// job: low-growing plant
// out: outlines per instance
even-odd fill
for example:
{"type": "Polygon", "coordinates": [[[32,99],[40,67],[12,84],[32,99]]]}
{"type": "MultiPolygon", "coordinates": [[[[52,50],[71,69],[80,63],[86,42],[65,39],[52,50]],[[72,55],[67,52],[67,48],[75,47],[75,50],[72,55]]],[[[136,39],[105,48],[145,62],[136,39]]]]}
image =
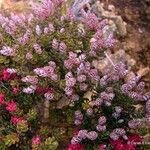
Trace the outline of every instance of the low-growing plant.
{"type": "Polygon", "coordinates": [[[62,15],[63,4],[63,0],[43,0],[40,5],[33,5],[30,14],[20,15],[2,12],[0,16],[0,30],[1,34],[0,55],[0,114],[0,140],[1,138],[0,148],[4,149],[8,148],[13,149],[46,149],[54,150],[60,148],[62,150],[64,145],[66,150],[99,150],[110,149],[123,150],[136,149],[136,143],[143,140],[139,133],[140,127],[150,121],[150,93],[144,91],[145,84],[141,81],[141,75],[136,75],[126,81],[125,77],[129,72],[128,67],[121,62],[117,64],[113,63],[106,51],[113,48],[116,43],[115,34],[109,27],[109,21],[106,19],[99,20],[94,13],[87,12],[83,9],[81,14],[84,18],[82,22],[78,22],[71,9],[68,9],[65,15],[62,15]],[[92,63],[106,57],[111,65],[110,69],[106,67],[105,73],[92,63]],[[145,104],[145,110],[140,110],[135,107],[138,103],[145,104]],[[66,144],[71,140],[70,144],[66,144]]]}

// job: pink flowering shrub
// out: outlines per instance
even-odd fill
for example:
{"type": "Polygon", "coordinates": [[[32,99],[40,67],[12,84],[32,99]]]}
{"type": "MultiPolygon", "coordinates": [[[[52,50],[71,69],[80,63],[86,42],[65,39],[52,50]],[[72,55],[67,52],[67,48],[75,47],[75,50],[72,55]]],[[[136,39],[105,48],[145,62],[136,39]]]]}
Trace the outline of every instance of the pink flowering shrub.
{"type": "Polygon", "coordinates": [[[83,21],[79,23],[75,15],[71,9],[64,15],[61,14],[61,9],[63,4],[63,0],[44,0],[39,4],[33,4],[31,14],[21,15],[17,15],[13,13],[4,13],[0,14],[0,29],[1,33],[0,56],[0,140],[0,148],[21,149],[48,149],[53,150],[57,149],[76,150],[92,149],[97,150],[113,149],[117,150],[130,149],[136,149],[136,142],[141,142],[143,134],[141,134],[144,123],[149,123],[150,119],[150,93],[144,90],[145,83],[141,81],[141,75],[135,75],[132,79],[124,80],[129,72],[128,67],[121,62],[117,64],[112,64],[111,69],[107,69],[104,73],[93,65],[93,61],[106,57],[111,61],[105,51],[112,49],[117,40],[113,31],[106,32],[109,27],[107,18],[99,20],[95,14],[82,10],[83,21]],[[134,107],[138,104],[142,104],[144,108],[139,111],[134,107]]]}

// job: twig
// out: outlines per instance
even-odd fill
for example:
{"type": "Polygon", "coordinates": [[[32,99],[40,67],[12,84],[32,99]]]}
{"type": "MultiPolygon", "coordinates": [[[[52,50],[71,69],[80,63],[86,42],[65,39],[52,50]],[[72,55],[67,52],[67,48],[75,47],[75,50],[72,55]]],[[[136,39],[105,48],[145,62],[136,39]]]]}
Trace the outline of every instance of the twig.
{"type": "Polygon", "coordinates": [[[108,54],[105,52],[104,53],[106,57],[109,61],[114,68],[115,66],[115,65],[108,54]]]}

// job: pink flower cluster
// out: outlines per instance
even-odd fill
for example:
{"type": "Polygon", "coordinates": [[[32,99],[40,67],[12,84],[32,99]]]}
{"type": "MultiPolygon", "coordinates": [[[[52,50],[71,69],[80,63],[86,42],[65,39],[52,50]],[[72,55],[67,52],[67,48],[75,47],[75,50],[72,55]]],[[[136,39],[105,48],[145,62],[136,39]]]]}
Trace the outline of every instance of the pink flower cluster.
{"type": "Polygon", "coordinates": [[[32,9],[36,17],[42,19],[46,19],[50,16],[53,15],[54,12],[56,8],[57,7],[64,1],[62,0],[45,0],[40,4],[34,4],[32,5],[32,9]]]}
{"type": "Polygon", "coordinates": [[[132,119],[134,120],[130,120],[128,123],[128,126],[132,129],[136,129],[140,127],[142,124],[142,120],[140,119],[132,119]]]}
{"type": "Polygon", "coordinates": [[[38,80],[36,76],[33,76],[29,75],[27,76],[22,78],[21,81],[27,83],[31,83],[32,85],[36,85],[38,82],[38,80]]]}
{"type": "Polygon", "coordinates": [[[36,33],[39,37],[42,33],[42,31],[39,25],[36,25],[35,30],[36,33]]]}
{"type": "Polygon", "coordinates": [[[88,12],[87,13],[83,10],[82,9],[82,14],[84,18],[84,23],[89,29],[94,30],[98,30],[99,26],[99,21],[97,17],[94,13],[88,12]]]}
{"type": "Polygon", "coordinates": [[[122,107],[118,106],[115,107],[115,112],[113,112],[112,117],[115,117],[113,118],[118,119],[120,116],[123,109],[122,107]]]}
{"type": "Polygon", "coordinates": [[[86,113],[88,116],[92,116],[94,111],[93,110],[92,108],[88,108],[86,111],[86,113]]]}
{"type": "Polygon", "coordinates": [[[103,104],[105,104],[107,106],[111,106],[112,101],[115,96],[115,93],[112,91],[106,91],[108,90],[105,91],[100,93],[98,98],[97,98],[93,101],[92,102],[93,106],[95,106],[99,107],[103,104]]]}
{"type": "Polygon", "coordinates": [[[87,130],[79,130],[79,133],[78,131],[77,135],[74,136],[71,140],[71,144],[78,144],[83,140],[87,138],[88,139],[92,141],[96,140],[98,136],[98,133],[96,131],[92,131],[88,132],[87,130]]]}
{"type": "Polygon", "coordinates": [[[28,76],[22,78],[21,81],[26,83],[30,83],[31,85],[25,88],[24,87],[22,91],[25,93],[31,94],[35,92],[36,88],[37,88],[38,80],[36,76],[32,76],[28,75],[28,76]]]}
{"type": "Polygon", "coordinates": [[[61,54],[66,53],[67,47],[65,43],[64,42],[60,42],[59,44],[58,40],[54,39],[53,38],[52,45],[53,50],[54,49],[58,49],[60,53],[63,53],[61,54]]]}
{"type": "Polygon", "coordinates": [[[79,125],[82,124],[83,120],[83,113],[82,115],[81,111],[77,110],[76,112],[75,110],[75,119],[74,123],[75,125],[79,125]]]}
{"type": "Polygon", "coordinates": [[[15,50],[14,49],[9,47],[10,46],[3,46],[1,50],[0,49],[0,54],[6,56],[14,56],[15,52],[15,50]]]}
{"type": "Polygon", "coordinates": [[[145,91],[143,91],[145,84],[143,82],[139,82],[141,78],[140,76],[136,76],[132,78],[128,81],[126,82],[128,83],[123,84],[121,88],[122,92],[126,94],[130,97],[134,99],[136,101],[146,101],[150,99],[150,92],[146,93],[142,93],[145,91]]]}
{"type": "Polygon", "coordinates": [[[42,54],[43,51],[42,50],[41,46],[39,44],[35,43],[33,46],[34,49],[37,54],[42,54]]]}
{"type": "MultiPolygon", "coordinates": [[[[76,78],[74,78],[72,72],[68,72],[65,76],[66,84],[66,88],[71,88],[71,89],[75,86],[76,82],[76,78]]],[[[65,93],[69,96],[71,96],[67,94],[69,93],[65,93]]],[[[72,94],[72,93],[71,92],[71,94],[72,94]]]]}
{"type": "Polygon", "coordinates": [[[58,76],[55,71],[56,70],[56,66],[55,62],[51,61],[50,61],[48,66],[43,67],[41,68],[37,68],[33,70],[35,74],[36,74],[41,77],[47,77],[51,79],[52,80],[56,81],[58,78],[58,76]]]}
{"type": "Polygon", "coordinates": [[[14,68],[7,68],[6,70],[9,74],[13,74],[17,73],[17,70],[14,68]]]}
{"type": "Polygon", "coordinates": [[[116,40],[114,38],[113,34],[109,34],[108,38],[107,36],[107,41],[104,37],[104,35],[102,31],[103,30],[98,30],[95,34],[91,40],[90,47],[91,49],[90,54],[94,56],[96,56],[96,54],[100,48],[101,49],[112,48],[116,42],[116,40]]]}
{"type": "Polygon", "coordinates": [[[23,15],[18,15],[12,12],[10,14],[10,20],[12,20],[16,25],[23,26],[25,25],[25,20],[26,20],[24,15],[22,14],[23,15]]]}
{"type": "Polygon", "coordinates": [[[76,17],[73,12],[72,9],[69,8],[67,12],[66,19],[72,22],[76,20],[76,17]]]}
{"type": "Polygon", "coordinates": [[[73,52],[69,52],[69,59],[64,61],[64,64],[66,68],[70,70],[71,69],[75,66],[79,65],[80,61],[79,63],[79,58],[77,58],[77,54],[73,52]]]}
{"type": "Polygon", "coordinates": [[[25,34],[21,37],[17,39],[17,40],[20,45],[24,45],[27,44],[28,40],[29,41],[31,35],[31,31],[29,30],[27,30],[25,34]]]}
{"type": "Polygon", "coordinates": [[[44,96],[46,99],[47,100],[52,100],[54,97],[54,90],[53,89],[49,89],[44,95],[44,96]]]}
{"type": "Polygon", "coordinates": [[[98,125],[96,127],[97,131],[102,132],[106,130],[106,124],[105,126],[106,122],[106,117],[105,116],[101,116],[98,120],[98,125]]]}
{"type": "Polygon", "coordinates": [[[122,128],[117,128],[113,130],[110,134],[110,138],[115,141],[116,140],[117,140],[122,137],[123,139],[127,140],[128,138],[126,135],[126,131],[122,128]]]}
{"type": "Polygon", "coordinates": [[[107,71],[100,80],[100,84],[101,86],[105,86],[109,83],[112,82],[116,82],[120,80],[121,79],[122,79],[127,75],[128,71],[126,68],[126,66],[121,62],[119,63],[114,65],[114,68],[108,69],[107,71]]]}
{"type": "Polygon", "coordinates": [[[0,25],[4,30],[5,32],[11,35],[14,35],[17,29],[16,25],[14,21],[15,20],[12,20],[7,17],[4,17],[1,13],[0,15],[0,25]]]}
{"type": "Polygon", "coordinates": [[[29,94],[31,94],[35,92],[37,87],[36,85],[31,85],[27,87],[22,89],[23,92],[29,94]]]}

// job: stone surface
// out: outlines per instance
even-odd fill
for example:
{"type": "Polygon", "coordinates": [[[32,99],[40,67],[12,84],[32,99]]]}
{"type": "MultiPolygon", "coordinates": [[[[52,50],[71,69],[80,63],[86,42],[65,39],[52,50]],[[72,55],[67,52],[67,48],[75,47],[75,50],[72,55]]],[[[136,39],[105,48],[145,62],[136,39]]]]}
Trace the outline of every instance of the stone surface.
{"type": "MultiPolygon", "coordinates": [[[[113,63],[116,64],[122,62],[126,64],[127,64],[128,69],[130,70],[132,66],[134,66],[136,62],[135,61],[135,60],[131,58],[128,54],[126,54],[124,50],[120,49],[122,50],[117,51],[113,54],[108,54],[113,63]]],[[[92,64],[93,64],[93,66],[99,69],[103,74],[107,72],[107,70],[112,68],[113,67],[110,62],[107,58],[104,58],[104,59],[97,61],[98,60],[94,60],[92,64]]]]}
{"type": "Polygon", "coordinates": [[[107,9],[108,10],[104,9],[104,4],[97,0],[93,1],[95,0],[75,0],[72,6],[72,10],[80,22],[83,18],[81,15],[81,9],[84,9],[85,8],[97,15],[99,19],[103,18],[112,20],[114,25],[116,26],[118,34],[121,36],[126,36],[127,32],[126,28],[126,24],[123,20],[121,16],[117,15],[115,12],[115,7],[113,5],[109,5],[107,9]]]}
{"type": "Polygon", "coordinates": [[[150,74],[150,68],[148,67],[144,67],[146,68],[141,68],[137,73],[138,75],[143,76],[147,75],[148,73],[150,76],[149,72],[150,74]]]}
{"type": "Polygon", "coordinates": [[[65,96],[63,97],[57,102],[57,106],[55,106],[59,109],[63,109],[62,108],[69,105],[70,104],[70,100],[66,97],[65,96]]]}

